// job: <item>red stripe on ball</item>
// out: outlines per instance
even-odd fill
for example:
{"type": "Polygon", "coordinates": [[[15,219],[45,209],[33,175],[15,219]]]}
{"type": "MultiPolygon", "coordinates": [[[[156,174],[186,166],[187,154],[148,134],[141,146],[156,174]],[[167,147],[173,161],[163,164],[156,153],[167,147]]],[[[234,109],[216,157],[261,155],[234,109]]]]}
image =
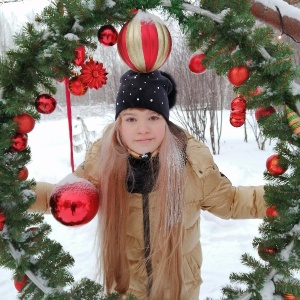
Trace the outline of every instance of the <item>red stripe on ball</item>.
{"type": "Polygon", "coordinates": [[[141,28],[142,44],[143,52],[146,68],[146,72],[147,72],[151,71],[157,59],[159,45],[158,40],[158,35],[156,27],[154,23],[142,22],[141,23],[141,28]]]}

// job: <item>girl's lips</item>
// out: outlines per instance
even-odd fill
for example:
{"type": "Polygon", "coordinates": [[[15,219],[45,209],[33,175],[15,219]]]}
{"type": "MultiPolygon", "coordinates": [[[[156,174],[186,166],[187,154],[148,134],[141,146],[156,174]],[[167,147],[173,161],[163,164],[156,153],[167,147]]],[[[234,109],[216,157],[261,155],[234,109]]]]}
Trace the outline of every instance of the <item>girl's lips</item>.
{"type": "Polygon", "coordinates": [[[140,139],[135,141],[139,142],[137,143],[146,143],[151,141],[153,139],[140,139]]]}

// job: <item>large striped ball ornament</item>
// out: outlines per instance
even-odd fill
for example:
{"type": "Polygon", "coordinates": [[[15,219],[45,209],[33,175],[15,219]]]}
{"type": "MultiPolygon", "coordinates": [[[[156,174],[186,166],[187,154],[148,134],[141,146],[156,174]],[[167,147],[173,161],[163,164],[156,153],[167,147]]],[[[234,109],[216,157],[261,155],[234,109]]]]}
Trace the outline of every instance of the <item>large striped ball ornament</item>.
{"type": "Polygon", "coordinates": [[[139,10],[133,19],[124,24],[119,33],[117,47],[120,56],[126,65],[135,72],[146,73],[154,71],[160,68],[165,62],[169,56],[171,51],[172,43],[170,32],[164,23],[156,16],[139,10]]]}

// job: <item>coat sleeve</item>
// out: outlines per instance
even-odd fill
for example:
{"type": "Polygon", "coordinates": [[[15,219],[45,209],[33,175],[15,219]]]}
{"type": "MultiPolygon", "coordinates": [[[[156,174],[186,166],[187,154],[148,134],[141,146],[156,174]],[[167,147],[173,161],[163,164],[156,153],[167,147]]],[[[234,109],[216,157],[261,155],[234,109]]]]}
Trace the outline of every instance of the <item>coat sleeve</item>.
{"type": "Polygon", "coordinates": [[[227,219],[231,218],[236,219],[264,218],[266,209],[264,198],[264,186],[244,186],[234,187],[228,178],[219,171],[208,148],[203,144],[195,140],[190,138],[188,142],[187,154],[188,160],[197,176],[199,179],[198,181],[201,193],[201,209],[206,210],[221,218],[227,219]]]}
{"type": "Polygon", "coordinates": [[[75,171],[75,175],[79,177],[83,178],[89,181],[96,187],[98,186],[99,178],[99,171],[98,173],[99,165],[99,158],[101,146],[101,139],[99,139],[91,146],[87,153],[85,157],[85,161],[81,164],[78,167],[75,171]]]}
{"type": "MultiPolygon", "coordinates": [[[[89,150],[86,155],[85,160],[82,164],[78,166],[74,173],[77,176],[85,179],[89,181],[96,186],[98,181],[97,170],[97,158],[99,153],[100,147],[100,139],[93,144],[89,150]]],[[[29,208],[28,212],[33,212],[50,213],[50,205],[49,205],[51,193],[55,188],[55,184],[44,182],[37,182],[36,186],[34,190],[36,196],[36,200],[34,204],[29,208]]]]}
{"type": "Polygon", "coordinates": [[[36,195],[36,200],[34,204],[30,207],[28,211],[33,212],[50,213],[50,207],[49,202],[52,190],[55,188],[55,185],[50,183],[44,182],[37,182],[34,191],[36,195]]]}
{"type": "Polygon", "coordinates": [[[234,187],[228,179],[218,170],[217,166],[214,166],[207,176],[204,175],[204,197],[201,205],[202,209],[207,210],[215,215],[225,219],[243,219],[262,218],[265,216],[266,208],[264,200],[264,190],[263,186],[242,186],[234,187]]]}

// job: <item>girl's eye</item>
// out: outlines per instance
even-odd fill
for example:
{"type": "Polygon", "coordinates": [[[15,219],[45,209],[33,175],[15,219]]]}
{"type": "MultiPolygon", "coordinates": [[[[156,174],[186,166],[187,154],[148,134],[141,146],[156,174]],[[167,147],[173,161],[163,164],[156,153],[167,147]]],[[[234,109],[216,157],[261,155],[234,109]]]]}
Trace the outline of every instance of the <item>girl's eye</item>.
{"type": "Polygon", "coordinates": [[[160,119],[159,118],[159,116],[153,115],[155,116],[151,116],[149,119],[153,121],[160,119]]]}
{"type": "Polygon", "coordinates": [[[132,122],[136,121],[136,119],[132,117],[128,117],[127,119],[126,117],[126,122],[132,122]]]}

